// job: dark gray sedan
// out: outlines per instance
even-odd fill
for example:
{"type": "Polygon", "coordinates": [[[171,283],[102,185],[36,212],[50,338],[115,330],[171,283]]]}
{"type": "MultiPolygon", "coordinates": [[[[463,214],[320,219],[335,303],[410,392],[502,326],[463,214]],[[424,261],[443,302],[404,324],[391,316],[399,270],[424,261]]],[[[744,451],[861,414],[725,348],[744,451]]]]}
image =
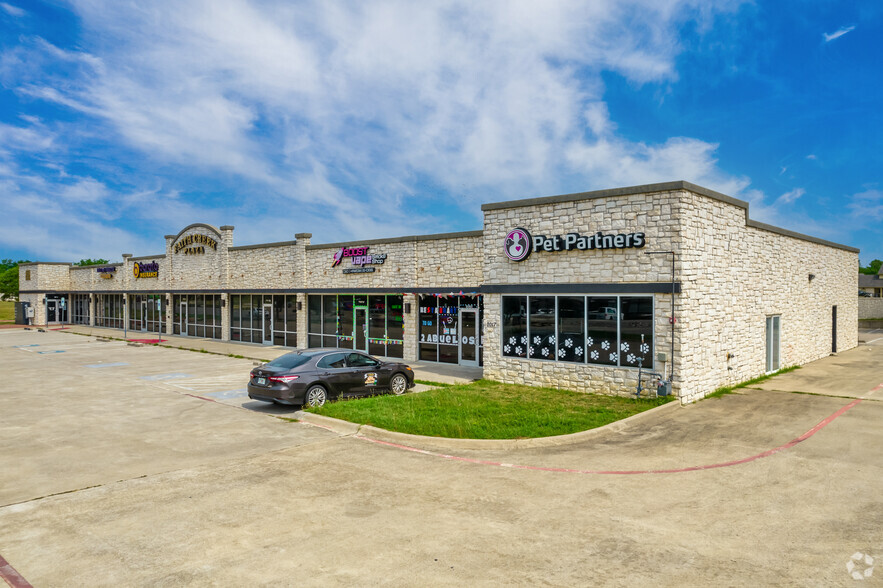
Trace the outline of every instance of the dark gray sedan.
{"type": "Polygon", "coordinates": [[[414,375],[412,369],[405,364],[396,362],[385,362],[361,352],[337,349],[307,349],[286,354],[251,371],[247,394],[251,399],[290,405],[321,406],[329,399],[347,396],[372,395],[386,390],[399,396],[414,386],[414,375]]]}

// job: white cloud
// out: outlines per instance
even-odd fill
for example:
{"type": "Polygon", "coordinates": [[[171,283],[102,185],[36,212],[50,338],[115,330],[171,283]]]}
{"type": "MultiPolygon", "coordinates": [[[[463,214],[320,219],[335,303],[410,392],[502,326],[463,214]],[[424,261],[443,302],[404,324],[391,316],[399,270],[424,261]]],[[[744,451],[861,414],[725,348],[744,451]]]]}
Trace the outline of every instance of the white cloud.
{"type": "Polygon", "coordinates": [[[59,186],[48,186],[66,202],[80,201],[99,218],[120,217],[108,201],[134,202],[137,194],[172,194],[160,200],[178,213],[182,223],[219,219],[221,224],[238,224],[237,240],[259,242],[274,233],[314,232],[317,241],[449,230],[442,219],[452,211],[474,215],[474,228],[481,226],[476,201],[684,179],[742,198],[750,180],[726,173],[717,166],[715,143],[680,136],[657,143],[634,142],[621,137],[605,103],[603,73],[612,71],[636,85],[676,81],[680,25],[691,20],[705,31],[718,13],[735,9],[739,2],[683,0],[584,1],[446,1],[429,3],[383,0],[368,5],[337,2],[162,0],[134,5],[110,0],[73,0],[83,31],[80,52],[60,49],[34,39],[1,69],[19,73],[18,91],[87,114],[89,124],[55,130],[54,144],[87,135],[101,138],[108,148],[131,149],[155,169],[174,168],[247,181],[240,193],[194,199],[192,186],[178,185],[162,189],[145,180],[123,190],[89,177],[58,177],[59,186]],[[28,63],[50,63],[65,73],[34,79],[28,63]]]}
{"type": "Polygon", "coordinates": [[[841,37],[855,29],[855,25],[851,26],[842,27],[833,33],[823,33],[823,37],[825,42],[830,42],[836,39],[841,37]]]}
{"type": "Polygon", "coordinates": [[[790,204],[796,201],[803,196],[806,192],[804,188],[796,188],[792,190],[783,194],[777,199],[776,204],[790,204]]]}
{"type": "Polygon", "coordinates": [[[874,223],[878,225],[880,221],[883,221],[883,191],[876,189],[869,189],[851,196],[848,206],[851,214],[857,224],[867,225],[869,223],[874,223]]]}
{"type": "Polygon", "coordinates": [[[0,2],[0,6],[3,10],[9,14],[14,17],[21,17],[27,15],[26,11],[16,6],[14,6],[4,2],[0,2]]]}

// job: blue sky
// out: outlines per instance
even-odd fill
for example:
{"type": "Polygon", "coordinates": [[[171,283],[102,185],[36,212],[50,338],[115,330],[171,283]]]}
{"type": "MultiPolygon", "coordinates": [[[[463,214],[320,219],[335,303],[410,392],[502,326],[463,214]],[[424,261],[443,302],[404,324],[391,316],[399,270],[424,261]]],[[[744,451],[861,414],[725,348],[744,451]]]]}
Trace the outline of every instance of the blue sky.
{"type": "Polygon", "coordinates": [[[183,0],[149,2],[0,0],[0,197],[6,217],[0,236],[0,257],[50,261],[163,253],[164,237],[194,222],[236,226],[236,245],[291,240],[296,232],[312,232],[314,243],[481,229],[480,203],[684,179],[747,201],[753,219],[861,248],[861,264],[883,257],[883,117],[881,113],[883,4],[877,2],[676,0],[553,2],[386,2],[183,0]]]}

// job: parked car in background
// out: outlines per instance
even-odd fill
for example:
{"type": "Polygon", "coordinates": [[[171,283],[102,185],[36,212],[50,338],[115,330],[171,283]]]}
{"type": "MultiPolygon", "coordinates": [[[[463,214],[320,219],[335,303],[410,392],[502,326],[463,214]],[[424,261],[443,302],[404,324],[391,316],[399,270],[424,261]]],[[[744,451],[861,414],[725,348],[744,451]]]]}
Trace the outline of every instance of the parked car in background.
{"type": "Polygon", "coordinates": [[[248,395],[251,399],[288,405],[321,406],[330,399],[347,396],[371,395],[387,391],[400,396],[414,386],[414,372],[407,364],[396,362],[385,362],[364,353],[357,351],[325,348],[294,351],[251,370],[248,386],[248,395]]]}

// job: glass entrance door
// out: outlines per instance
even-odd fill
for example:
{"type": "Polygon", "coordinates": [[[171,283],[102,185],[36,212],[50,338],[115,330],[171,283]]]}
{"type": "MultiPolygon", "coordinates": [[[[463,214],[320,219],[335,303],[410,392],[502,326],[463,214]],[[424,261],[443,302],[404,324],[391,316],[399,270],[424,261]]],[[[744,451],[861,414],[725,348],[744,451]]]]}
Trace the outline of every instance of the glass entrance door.
{"type": "Polygon", "coordinates": [[[272,313],[273,309],[272,304],[264,304],[262,312],[263,320],[263,325],[262,329],[263,335],[263,344],[273,344],[273,318],[272,313]]]}
{"type": "Polygon", "coordinates": [[[367,331],[368,327],[367,320],[367,308],[354,308],[355,315],[354,340],[356,350],[367,352],[367,331]]]}
{"type": "Polygon", "coordinates": [[[460,365],[478,366],[478,351],[480,332],[478,321],[478,313],[477,309],[460,309],[460,356],[459,361],[460,365]]]}
{"type": "Polygon", "coordinates": [[[54,299],[51,300],[47,299],[47,323],[54,323],[58,322],[58,311],[57,309],[58,301],[54,299]]]}
{"type": "Polygon", "coordinates": [[[147,325],[148,319],[148,303],[145,299],[141,303],[141,313],[140,328],[141,332],[146,333],[148,329],[147,325]]]}
{"type": "Polygon", "coordinates": [[[188,308],[186,300],[186,296],[183,296],[180,305],[180,322],[179,326],[181,335],[188,335],[187,328],[188,321],[187,319],[188,311],[187,313],[188,308]]]}

